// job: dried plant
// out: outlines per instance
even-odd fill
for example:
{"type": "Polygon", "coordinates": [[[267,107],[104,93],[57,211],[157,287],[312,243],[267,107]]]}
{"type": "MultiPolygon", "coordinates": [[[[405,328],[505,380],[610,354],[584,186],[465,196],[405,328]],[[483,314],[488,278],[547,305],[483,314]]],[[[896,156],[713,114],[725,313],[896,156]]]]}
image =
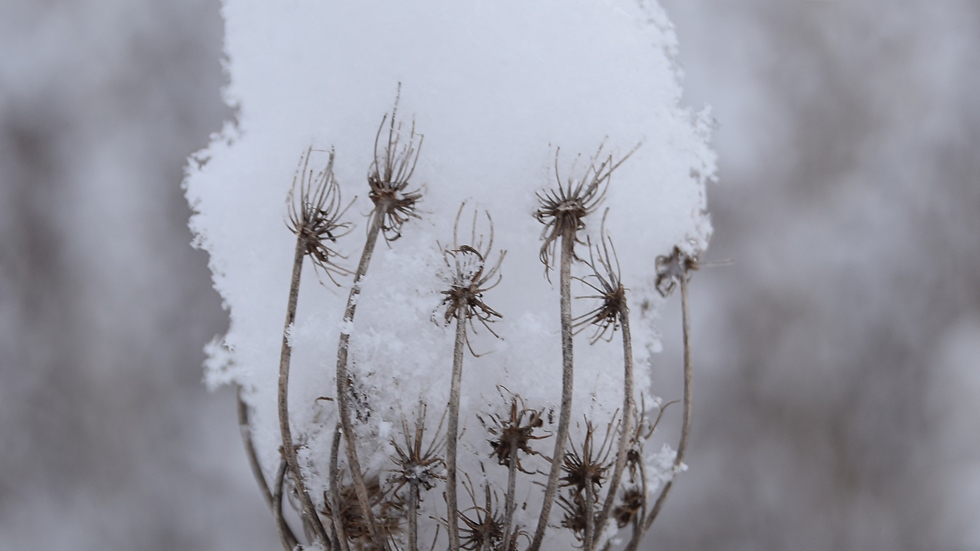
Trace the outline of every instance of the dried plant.
{"type": "Polygon", "coordinates": [[[607,472],[611,466],[609,462],[613,430],[613,422],[608,426],[603,442],[597,447],[594,440],[595,426],[586,418],[585,423],[585,436],[580,447],[573,444],[563,458],[562,469],[563,475],[560,480],[561,486],[569,490],[568,495],[559,497],[559,505],[565,512],[561,525],[572,530],[577,538],[584,543],[585,549],[591,549],[595,538],[595,530],[597,513],[595,507],[597,496],[603,484],[607,479],[607,472]]]}
{"type": "MultiPolygon", "coordinates": [[[[272,485],[267,482],[252,445],[247,406],[239,395],[241,432],[257,482],[273,512],[283,549],[293,550],[301,544],[283,515],[283,494],[296,502],[309,546],[333,551],[417,550],[423,493],[443,485],[447,513],[438,523],[431,549],[439,543],[439,529],[447,528],[449,551],[516,551],[523,538],[529,551],[540,550],[555,501],[561,511],[560,526],[570,531],[585,550],[593,551],[600,542],[611,545],[601,534],[611,518],[619,528],[633,527],[627,549],[634,550],[658,514],[673,484],[668,480],[650,510],[643,447],[667,406],[663,406],[653,424],[647,422],[645,404],[634,404],[633,359],[627,289],[623,283],[617,250],[606,229],[608,208],[603,216],[597,244],[578,235],[605,197],[612,174],[636,149],[616,161],[600,147],[582,171],[562,181],[555,156],[556,188],[539,193],[535,218],[543,224],[539,257],[547,275],[555,264],[559,265],[562,360],[562,392],[556,432],[545,430],[545,410],[527,406],[523,398],[498,385],[504,404],[500,412],[476,415],[490,446],[489,458],[508,471],[504,500],[484,473],[479,492],[467,473],[459,471],[460,395],[465,349],[477,358],[471,339],[480,327],[499,339],[493,324],[503,318],[484,297],[502,281],[501,266],[507,252],[494,250],[494,223],[490,214],[476,212],[462,225],[465,202],[456,213],[451,247],[439,245],[444,265],[437,275],[444,284],[434,320],[445,326],[456,323],[449,401],[433,431],[427,419],[428,404],[420,401],[413,422],[402,418],[400,435],[390,439],[390,468],[360,467],[355,421],[366,423],[374,410],[369,393],[360,388],[350,368],[349,345],[358,299],[379,235],[390,243],[400,238],[405,222],[419,217],[416,208],[422,194],[409,183],[418,162],[423,137],[397,119],[398,96],[390,115],[384,116],[378,129],[367,179],[372,206],[360,262],[353,272],[338,264],[337,241],[352,231],[333,170],[335,153],[330,149],[325,167],[315,168],[313,147],[303,153],[288,199],[288,226],[297,238],[280,362],[278,404],[282,459],[272,485]],[[316,270],[338,285],[340,277],[353,276],[337,350],[336,391],[337,420],[328,460],[328,480],[322,503],[314,505],[299,461],[290,423],[288,396],[291,348],[288,337],[295,320],[303,262],[308,255],[316,270]],[[585,418],[582,438],[569,442],[574,367],[573,335],[591,328],[590,346],[621,335],[623,346],[623,406],[607,422],[600,442],[592,420],[585,418]],[[533,536],[515,521],[517,477],[539,478],[546,475],[547,481],[530,480],[545,489],[533,536]],[[597,301],[576,318],[572,316],[571,279],[589,289],[579,300],[597,301]],[[551,465],[547,474],[521,464],[535,454],[551,465]],[[556,436],[551,457],[536,449],[535,442],[556,436]],[[461,484],[473,506],[460,508],[457,485],[461,484]],[[577,261],[587,272],[573,279],[571,269],[577,261]],[[576,255],[575,245],[587,245],[587,260],[576,255]]],[[[674,467],[681,467],[690,430],[691,376],[687,287],[690,272],[698,268],[697,260],[675,248],[671,255],[656,258],[656,289],[665,297],[681,286],[685,355],[684,421],[674,467]]]]}
{"type": "Polygon", "coordinates": [[[288,407],[289,374],[292,347],[289,342],[289,334],[295,321],[304,258],[308,255],[314,259],[314,264],[324,270],[333,281],[334,275],[349,273],[344,269],[334,264],[332,258],[340,256],[330,248],[336,238],[349,230],[350,225],[339,220],[346,209],[341,209],[339,186],[333,174],[334,154],[332,150],[326,167],[318,172],[309,167],[312,148],[308,148],[303,156],[290,193],[290,228],[297,237],[286,317],[282,340],[278,387],[278,409],[283,455],[301,501],[305,519],[311,524],[317,539],[326,544],[327,535],[316,513],[301,473],[291,431],[288,407]]]}
{"type": "Polygon", "coordinates": [[[574,380],[573,336],[574,326],[571,310],[571,264],[575,258],[574,247],[578,241],[577,232],[585,227],[584,218],[596,209],[601,202],[612,174],[636,149],[632,150],[616,163],[611,154],[605,156],[601,145],[583,175],[577,179],[570,177],[564,187],[558,168],[558,154],[556,150],[555,171],[557,187],[538,194],[539,208],[534,215],[544,226],[541,237],[543,241],[539,257],[545,267],[546,275],[554,261],[556,242],[561,240],[560,275],[560,308],[562,351],[562,393],[557,433],[550,471],[537,527],[530,547],[530,551],[537,551],[542,543],[553,503],[556,495],[570,421],[574,380]]]}
{"type": "Polygon", "coordinates": [[[445,444],[445,436],[440,436],[445,415],[440,421],[433,436],[428,445],[424,445],[427,406],[420,403],[418,415],[414,425],[414,430],[410,430],[407,421],[403,420],[402,425],[403,444],[392,441],[396,454],[392,459],[396,466],[395,474],[389,481],[392,486],[392,494],[397,495],[406,484],[409,488],[409,497],[401,499],[407,504],[408,530],[409,551],[417,551],[418,528],[417,524],[418,508],[421,501],[421,490],[431,490],[438,480],[446,479],[443,473],[446,463],[438,454],[445,444]]]}
{"type": "Polygon", "coordinates": [[[484,498],[482,505],[478,503],[472,481],[467,474],[463,485],[470,497],[473,506],[460,512],[460,518],[463,522],[463,526],[460,531],[460,548],[469,551],[501,551],[507,545],[516,540],[518,533],[513,533],[507,538],[508,531],[501,518],[497,505],[498,499],[488,484],[483,484],[484,498]]]}
{"type": "Polygon", "coordinates": [[[419,190],[408,191],[410,179],[416,167],[424,136],[415,132],[414,120],[405,136],[401,122],[397,120],[397,110],[400,97],[400,84],[390,119],[385,114],[377,131],[374,146],[374,159],[368,171],[369,196],[375,206],[375,217],[386,240],[391,241],[400,238],[402,225],[410,219],[419,217],[416,211],[416,205],[422,196],[419,190]],[[387,139],[383,144],[380,137],[388,121],[387,139]]]}
{"type": "MultiPolygon", "coordinates": [[[[539,454],[530,448],[530,442],[547,438],[550,434],[535,435],[535,431],[544,427],[543,410],[536,410],[526,407],[522,397],[511,394],[509,414],[506,418],[495,414],[489,414],[490,424],[478,416],[481,423],[492,437],[488,440],[492,449],[491,458],[497,458],[499,465],[508,466],[508,478],[504,514],[504,533],[513,533],[513,516],[516,505],[516,478],[518,470],[529,475],[536,474],[523,468],[520,462],[520,452],[530,456],[539,454]]],[[[505,551],[513,549],[512,541],[508,540],[505,544],[505,551]]],[[[504,387],[498,386],[502,392],[504,387]]]]}
{"type": "Polygon", "coordinates": [[[348,545],[353,549],[360,551],[374,551],[382,548],[401,533],[404,514],[401,503],[394,494],[390,485],[383,485],[379,476],[362,476],[369,496],[369,506],[373,509],[378,508],[378,514],[374,515],[376,523],[373,531],[367,520],[368,516],[357,500],[356,491],[352,485],[343,484],[344,472],[340,472],[339,476],[334,482],[339,488],[339,507],[335,508],[330,497],[324,496],[327,505],[323,511],[324,516],[330,519],[332,523],[342,526],[348,545]]]}
{"type": "MultiPolygon", "coordinates": [[[[403,135],[402,126],[397,120],[397,109],[400,93],[400,86],[390,118],[388,136],[384,146],[380,146],[380,136],[389,115],[383,117],[374,143],[374,158],[367,177],[370,194],[374,206],[363,251],[355,273],[343,319],[344,327],[350,327],[354,321],[361,282],[367,272],[377,241],[378,234],[382,233],[388,242],[400,238],[402,225],[409,219],[418,217],[414,210],[422,195],[417,191],[407,191],[420,153],[422,137],[415,133],[414,122],[407,137],[403,135]]],[[[338,412],[343,436],[349,439],[354,433],[348,395],[352,381],[348,370],[350,332],[341,332],[339,343],[336,374],[338,412]]],[[[349,440],[345,449],[352,476],[352,483],[360,506],[365,512],[368,527],[373,536],[381,541],[370,509],[367,490],[361,476],[361,470],[356,443],[349,440]]]]}
{"type": "Polygon", "coordinates": [[[332,248],[338,239],[351,231],[352,225],[348,222],[342,222],[341,218],[353,202],[342,208],[341,191],[333,173],[335,154],[334,150],[330,151],[327,166],[318,172],[310,166],[310,160],[313,150],[310,146],[303,156],[287,200],[289,205],[288,227],[303,244],[305,254],[310,256],[315,267],[326,273],[333,283],[339,285],[334,276],[349,276],[352,272],[336,263],[335,258],[345,258],[332,248]]]}
{"type": "Polygon", "coordinates": [[[485,259],[491,255],[493,242],[493,223],[488,213],[486,216],[489,224],[487,241],[485,247],[483,235],[477,232],[477,214],[474,215],[469,244],[459,245],[459,221],[466,203],[458,211],[454,228],[453,249],[443,251],[447,269],[442,278],[449,287],[444,293],[443,305],[446,309],[445,318],[447,324],[454,319],[456,323],[456,333],[448,410],[447,461],[447,495],[449,547],[451,551],[457,551],[460,547],[458,519],[457,480],[457,451],[459,427],[459,406],[464,350],[464,343],[474,355],[467,334],[467,325],[474,317],[495,336],[488,323],[495,317],[500,319],[501,315],[485,304],[482,299],[483,293],[500,283],[499,269],[506,252],[501,251],[496,262],[488,268],[485,259]]]}

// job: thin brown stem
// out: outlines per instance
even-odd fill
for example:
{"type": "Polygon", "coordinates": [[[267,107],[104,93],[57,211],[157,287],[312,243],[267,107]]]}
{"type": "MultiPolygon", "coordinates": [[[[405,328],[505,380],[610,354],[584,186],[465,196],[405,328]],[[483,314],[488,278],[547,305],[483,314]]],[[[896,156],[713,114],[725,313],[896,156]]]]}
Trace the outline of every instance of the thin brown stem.
{"type": "Polygon", "coordinates": [[[278,409],[280,429],[283,445],[283,454],[292,476],[301,502],[304,516],[312,526],[315,534],[326,546],[329,541],[311,500],[299,468],[296,450],[292,439],[288,409],[288,391],[291,351],[289,335],[295,321],[301,275],[304,257],[306,253],[306,243],[301,235],[297,240],[282,344],[278,386],[278,409]]]}
{"type": "Polygon", "coordinates": [[[418,521],[419,489],[417,483],[411,483],[409,488],[408,513],[408,535],[409,551],[418,551],[417,541],[418,535],[418,521]]]}
{"type": "Polygon", "coordinates": [[[596,539],[600,537],[613,507],[626,463],[629,444],[633,433],[632,424],[634,404],[633,397],[633,359],[628,305],[624,299],[620,308],[619,317],[621,328],[624,353],[624,397],[620,439],[616,456],[616,461],[604,503],[597,522],[596,539]]]}
{"type": "Polygon", "coordinates": [[[573,325],[571,309],[571,264],[574,257],[575,227],[568,225],[562,235],[560,269],[560,305],[562,352],[562,393],[559,422],[551,468],[535,534],[528,551],[539,551],[547,528],[551,509],[556,496],[569,429],[572,406],[573,376],[573,325]]]}
{"type": "Polygon", "coordinates": [[[513,515],[516,503],[516,477],[518,465],[517,464],[517,450],[516,449],[509,459],[508,466],[508,481],[505,505],[504,528],[504,533],[505,542],[504,551],[515,551],[511,549],[513,540],[511,536],[513,529],[513,515]]]}
{"type": "Polygon", "coordinates": [[[448,409],[447,452],[447,474],[446,483],[447,519],[450,551],[458,551],[460,546],[458,526],[457,477],[457,451],[460,391],[462,367],[466,337],[465,313],[458,310],[451,384],[450,399],[448,409]]]}
{"type": "MultiPolygon", "coordinates": [[[[242,398],[242,387],[238,385],[236,397],[237,412],[241,435],[250,467],[265,501],[276,517],[277,527],[280,523],[274,502],[274,497],[269,488],[257,456],[257,453],[252,440],[248,406],[242,398]]],[[[295,546],[298,541],[289,526],[283,522],[282,525],[285,531],[285,538],[295,546]]]]}
{"type": "Polygon", "coordinates": [[[592,484],[588,483],[585,487],[585,528],[583,547],[583,551],[593,551],[594,547],[595,529],[595,519],[594,515],[595,501],[595,496],[592,484]]]}
{"type": "Polygon", "coordinates": [[[342,522],[340,489],[342,482],[340,475],[338,462],[339,450],[342,437],[342,430],[339,422],[334,431],[331,447],[329,468],[330,486],[329,494],[330,500],[330,507],[332,512],[332,530],[335,543],[334,547],[340,551],[348,551],[348,546],[345,529],[342,522]]]}
{"type": "Polygon", "coordinates": [[[270,503],[276,523],[277,531],[285,551],[292,551],[297,546],[298,542],[295,536],[283,517],[282,510],[282,497],[285,473],[287,469],[287,462],[282,458],[277,474],[275,482],[275,493],[271,497],[270,503]]]}
{"type": "Polygon", "coordinates": [[[361,291],[360,285],[368,269],[378,236],[383,224],[385,209],[376,206],[368,232],[367,239],[354,278],[354,283],[350,292],[344,317],[344,329],[341,333],[338,348],[338,355],[336,375],[337,395],[336,397],[343,434],[347,442],[345,449],[354,489],[359,504],[364,514],[372,540],[387,548],[388,546],[384,539],[379,537],[373,512],[371,508],[356,449],[356,439],[350,413],[349,394],[351,384],[348,369],[350,335],[347,328],[354,321],[357,299],[361,291]]]}
{"type": "MultiPolygon", "coordinates": [[[[684,389],[682,431],[673,467],[675,473],[682,464],[690,433],[692,406],[692,365],[690,339],[690,328],[688,294],[688,274],[683,274],[680,278],[680,282],[682,302],[682,315],[684,358],[684,389]]],[[[666,482],[653,507],[644,520],[639,536],[645,534],[649,529],[661,510],[669,494],[673,484],[673,479],[666,482]]],[[[635,551],[639,542],[640,537],[633,537],[626,551],[635,551]]]]}

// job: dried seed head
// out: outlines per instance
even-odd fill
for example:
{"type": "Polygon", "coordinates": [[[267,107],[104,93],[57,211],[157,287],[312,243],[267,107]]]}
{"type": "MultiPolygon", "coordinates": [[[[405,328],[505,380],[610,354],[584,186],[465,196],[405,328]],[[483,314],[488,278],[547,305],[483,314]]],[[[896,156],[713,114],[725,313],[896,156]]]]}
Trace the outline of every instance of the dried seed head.
{"type": "MultiPolygon", "coordinates": [[[[459,221],[466,203],[464,203],[457,214],[454,230],[453,248],[443,248],[443,255],[445,266],[438,275],[447,286],[447,290],[442,291],[443,299],[441,305],[444,310],[442,317],[445,324],[449,324],[454,319],[470,322],[475,319],[481,323],[490,333],[499,338],[489,324],[502,316],[483,301],[483,294],[497,286],[503,278],[499,272],[502,261],[506,255],[506,251],[500,251],[496,261],[488,266],[487,259],[492,253],[494,233],[492,220],[489,213],[485,213],[489,228],[487,241],[484,246],[484,236],[477,233],[477,214],[474,212],[471,234],[469,244],[459,244],[459,221]]],[[[473,356],[479,356],[472,350],[467,333],[467,344],[473,356]]]]}
{"type": "Polygon", "coordinates": [[[608,426],[604,440],[597,449],[594,444],[595,426],[586,418],[586,434],[580,450],[573,443],[565,454],[562,465],[562,470],[565,474],[560,478],[562,487],[569,487],[577,494],[583,492],[587,485],[591,485],[593,492],[597,494],[605,479],[607,471],[611,466],[609,457],[615,421],[608,426]]]}
{"type": "Polygon", "coordinates": [[[621,495],[620,502],[613,510],[613,516],[619,528],[622,528],[635,521],[645,505],[645,497],[640,487],[631,487],[625,489],[621,495]]]}
{"type": "Polygon", "coordinates": [[[350,271],[336,264],[335,258],[346,258],[335,251],[333,247],[337,240],[351,231],[351,224],[339,220],[354,201],[342,208],[341,192],[333,173],[335,152],[331,149],[326,167],[318,171],[310,166],[313,150],[310,146],[302,156],[288,196],[289,212],[288,228],[302,241],[305,253],[311,257],[315,267],[325,272],[332,282],[339,285],[334,277],[350,275],[350,271]]]}
{"type": "Polygon", "coordinates": [[[656,268],[657,274],[656,283],[656,287],[661,296],[666,297],[672,292],[681,278],[688,278],[690,272],[698,270],[699,266],[698,259],[683,252],[680,248],[675,246],[675,247],[670,255],[657,257],[656,262],[656,268]]]}
{"type": "Polygon", "coordinates": [[[369,196],[374,204],[374,209],[383,216],[382,233],[387,241],[393,241],[400,237],[401,226],[411,218],[420,218],[416,212],[416,204],[421,198],[420,190],[407,191],[410,179],[416,167],[424,136],[415,132],[414,120],[404,137],[402,123],[396,120],[400,89],[400,83],[390,121],[386,113],[377,131],[374,147],[374,159],[368,171],[369,196]],[[387,121],[389,127],[386,141],[382,144],[380,138],[387,121]]]}
{"type": "Polygon", "coordinates": [[[575,278],[597,294],[578,297],[601,300],[600,306],[573,319],[573,328],[579,331],[591,325],[597,327],[590,341],[592,345],[600,339],[611,340],[616,331],[619,327],[624,316],[628,313],[625,289],[622,284],[620,267],[615,247],[605,231],[605,221],[608,214],[607,208],[600,234],[601,244],[592,247],[589,240],[589,260],[584,263],[591,269],[592,273],[582,278],[575,278]]]}
{"type": "Polygon", "coordinates": [[[436,453],[445,445],[445,434],[440,435],[445,415],[441,419],[431,440],[427,446],[423,444],[425,437],[425,418],[427,409],[424,404],[420,405],[418,417],[416,418],[414,430],[410,430],[407,422],[403,420],[403,430],[404,446],[392,439],[396,454],[392,459],[398,467],[393,477],[389,481],[393,486],[392,493],[397,494],[406,484],[427,490],[433,489],[436,481],[444,479],[445,460],[436,453]]]}
{"type": "MultiPolygon", "coordinates": [[[[333,521],[341,522],[352,549],[371,551],[383,549],[381,544],[372,540],[367,520],[359,504],[353,484],[343,484],[344,473],[340,473],[340,480],[334,483],[341,483],[340,494],[340,510],[337,516],[331,508],[329,496],[324,492],[325,509],[321,512],[333,521]]],[[[389,485],[382,486],[377,475],[364,477],[370,507],[375,511],[375,520],[380,537],[387,541],[392,539],[402,531],[402,523],[404,516],[400,502],[391,490],[389,485]]]]}
{"type": "Polygon", "coordinates": [[[579,180],[570,176],[563,187],[558,168],[559,147],[555,156],[555,175],[558,187],[537,193],[539,207],[534,216],[544,225],[541,237],[544,241],[538,256],[547,269],[554,263],[557,240],[567,232],[575,233],[585,227],[583,219],[597,208],[604,198],[613,171],[635,152],[636,147],[626,155],[618,163],[613,163],[613,155],[604,155],[602,143],[594,156],[590,158],[588,167],[579,180]]]}
{"type": "MultiPolygon", "coordinates": [[[[582,494],[571,492],[567,495],[560,495],[557,501],[563,512],[562,519],[560,525],[564,528],[571,530],[579,541],[583,541],[585,536],[587,524],[587,506],[585,497],[582,494]]],[[[593,525],[598,522],[599,513],[593,510],[593,525]]]]}
{"type": "Polygon", "coordinates": [[[500,465],[509,466],[512,460],[516,463],[516,467],[526,474],[535,474],[524,469],[520,462],[520,452],[529,455],[537,455],[535,451],[530,448],[530,441],[548,438],[551,434],[535,435],[534,431],[542,427],[544,423],[542,415],[544,411],[526,408],[522,399],[514,394],[511,399],[508,418],[495,414],[489,414],[490,424],[484,421],[482,417],[477,417],[493,438],[488,440],[492,449],[491,457],[496,458],[500,465]]]}
{"type": "Polygon", "coordinates": [[[467,475],[464,481],[464,487],[470,496],[474,506],[460,512],[459,517],[462,521],[463,525],[460,530],[460,548],[465,550],[480,551],[486,550],[493,551],[503,549],[505,540],[503,519],[499,511],[499,500],[488,485],[484,485],[484,501],[482,505],[478,505],[472,482],[467,475]]]}

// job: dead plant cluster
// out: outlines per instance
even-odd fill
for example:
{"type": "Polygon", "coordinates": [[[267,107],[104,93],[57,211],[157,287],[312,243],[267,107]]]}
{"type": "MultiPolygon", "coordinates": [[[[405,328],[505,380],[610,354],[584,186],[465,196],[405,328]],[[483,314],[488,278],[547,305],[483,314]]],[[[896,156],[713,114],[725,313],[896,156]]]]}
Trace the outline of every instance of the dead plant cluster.
{"type": "MultiPolygon", "coordinates": [[[[569,530],[583,550],[610,549],[609,525],[631,529],[626,549],[635,549],[660,511],[673,483],[667,481],[651,504],[643,448],[660,418],[648,423],[645,404],[634,404],[633,359],[627,289],[622,281],[618,255],[603,218],[598,245],[580,235],[602,203],[614,172],[633,152],[617,160],[601,148],[563,181],[555,154],[555,187],[538,194],[540,205],[534,216],[542,225],[540,257],[546,272],[559,268],[562,351],[562,393],[556,428],[552,428],[555,411],[526,404],[523,398],[500,385],[501,410],[477,416],[488,446],[478,463],[485,469],[484,461],[507,469],[507,488],[495,488],[477,473],[459,472],[460,392],[466,348],[475,357],[469,336],[478,326],[496,337],[492,324],[502,318],[488,297],[500,281],[505,252],[493,249],[493,221],[488,213],[474,214],[468,235],[459,235],[465,204],[458,210],[452,244],[443,248],[442,303],[435,321],[455,328],[456,336],[448,402],[435,423],[427,415],[428,405],[420,403],[414,420],[402,419],[400,434],[390,441],[395,452],[386,471],[362,470],[354,423],[371,405],[355,389],[348,356],[349,334],[342,331],[338,345],[334,398],[338,419],[328,462],[329,489],[315,504],[296,454],[299,447],[292,434],[288,397],[291,349],[286,336],[295,319],[303,264],[306,257],[334,283],[353,275],[343,322],[354,323],[361,279],[366,275],[379,234],[390,243],[400,238],[407,222],[418,217],[422,191],[411,183],[424,138],[397,118],[397,98],[392,113],[381,118],[366,179],[372,204],[364,247],[355,270],[345,267],[334,245],[352,229],[333,169],[334,151],[323,168],[314,169],[310,148],[302,155],[289,197],[288,227],[297,237],[280,363],[278,397],[282,460],[272,485],[265,479],[251,442],[247,407],[239,401],[245,445],[260,487],[273,511],[284,549],[392,550],[447,547],[452,551],[532,551],[541,550],[547,530],[569,530]],[[621,336],[624,353],[622,406],[612,420],[583,419],[584,436],[579,442],[570,438],[574,368],[573,334],[592,328],[591,344],[621,336]],[[536,523],[517,523],[517,478],[523,478],[523,488],[540,488],[540,509],[523,518],[539,517],[536,523]],[[445,504],[445,517],[433,518],[435,530],[419,531],[420,504],[430,498],[445,504]],[[588,311],[573,318],[571,284],[575,278],[587,291],[588,311]],[[283,494],[295,502],[303,527],[294,532],[283,511],[283,494]],[[572,264],[584,266],[587,276],[572,278],[572,264]],[[588,259],[576,255],[576,246],[586,246],[588,259]],[[551,510],[557,501],[560,517],[552,518],[551,510]],[[545,468],[527,467],[529,457],[545,468]],[[419,542],[423,532],[430,541],[419,542]]],[[[674,464],[681,466],[690,429],[691,371],[687,308],[687,281],[698,262],[677,248],[670,256],[657,258],[656,288],[665,296],[679,286],[682,294],[685,355],[682,435],[674,464]]]]}

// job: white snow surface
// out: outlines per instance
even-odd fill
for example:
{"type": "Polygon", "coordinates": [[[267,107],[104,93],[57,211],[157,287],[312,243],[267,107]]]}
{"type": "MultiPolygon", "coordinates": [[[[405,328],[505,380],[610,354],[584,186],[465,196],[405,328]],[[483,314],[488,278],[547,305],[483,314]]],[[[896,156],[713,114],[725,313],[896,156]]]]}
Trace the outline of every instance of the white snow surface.
{"type": "MultiPolygon", "coordinates": [[[[358,427],[362,466],[375,472],[391,469],[389,437],[400,437],[402,419],[413,419],[419,402],[427,403],[433,430],[448,398],[455,328],[438,323],[445,264],[438,244],[452,244],[454,218],[465,200],[463,242],[475,209],[493,215],[494,249],[506,249],[501,283],[482,298],[504,317],[492,325],[500,340],[478,325],[470,340],[479,357],[464,356],[460,467],[476,479],[482,462],[501,495],[507,469],[496,465],[476,413],[504,413],[507,392],[521,395],[528,407],[557,410],[561,392],[558,273],[552,270],[550,283],[538,258],[542,226],[534,217],[537,193],[556,185],[555,166],[563,179],[580,175],[600,144],[618,160],[640,142],[640,148],[614,172],[603,206],[586,219],[585,235],[597,236],[604,209],[610,209],[606,227],[615,244],[632,309],[637,398],[655,404],[647,369],[659,345],[655,321],[661,300],[654,290],[655,259],[678,246],[695,255],[705,250],[712,229],[706,211],[705,184],[715,177],[715,156],[709,146],[710,114],[680,107],[680,74],[671,57],[678,46],[668,19],[656,3],[631,0],[450,1],[446,0],[347,2],[225,0],[228,102],[238,108],[238,119],[191,161],[185,183],[197,244],[209,252],[214,281],[232,320],[223,341],[208,346],[207,383],[242,385],[251,408],[255,442],[268,477],[274,475],[281,443],[276,414],[276,386],[295,237],[286,227],[287,197],[300,155],[308,148],[336,151],[335,173],[346,201],[358,197],[344,217],[357,227],[337,244],[352,271],[360,255],[371,207],[366,180],[376,132],[401,83],[399,119],[426,136],[410,189],[421,188],[420,219],[405,224],[402,238],[389,244],[379,239],[352,324],[341,324],[351,278],[342,279],[339,289],[305,262],[295,325],[291,329],[290,415],[315,501],[321,501],[337,405],[318,397],[334,397],[337,344],[342,328],[351,335],[351,371],[372,412],[358,427]]],[[[622,346],[619,337],[590,346],[588,329],[576,338],[573,440],[581,441],[586,416],[603,429],[622,404],[622,346]]],[[[595,308],[594,300],[574,300],[575,316],[595,308]]],[[[534,511],[537,491],[527,483],[528,511],[534,511]]],[[[547,469],[542,459],[530,457],[524,467],[547,469]]],[[[550,456],[554,442],[538,441],[536,447],[550,456]]],[[[424,501],[428,507],[442,506],[435,493],[424,501]]],[[[327,155],[314,153],[314,162],[325,166],[327,155]]],[[[572,272],[584,277],[587,268],[579,263],[572,272]]],[[[575,283],[572,295],[591,294],[575,283]]],[[[488,233],[485,217],[477,232],[488,233]]],[[[532,531],[536,514],[525,519],[532,531]]]]}

